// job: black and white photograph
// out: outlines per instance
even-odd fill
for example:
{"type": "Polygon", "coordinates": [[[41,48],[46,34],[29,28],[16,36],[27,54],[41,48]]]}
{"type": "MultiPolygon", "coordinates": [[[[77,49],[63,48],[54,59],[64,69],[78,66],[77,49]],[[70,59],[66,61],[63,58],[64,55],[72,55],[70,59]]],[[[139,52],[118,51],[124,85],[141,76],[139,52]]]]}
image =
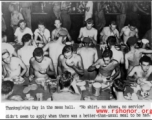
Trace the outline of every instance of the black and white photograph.
{"type": "Polygon", "coordinates": [[[11,102],[32,101],[51,101],[49,102],[58,101],[100,101],[104,100],[109,101],[139,101],[143,100],[152,101],[152,55],[151,22],[151,1],[111,1],[101,0],[99,1],[50,1],[46,2],[40,1],[30,1],[24,2],[20,1],[2,2],[1,3],[2,39],[1,46],[2,54],[2,69],[1,92],[1,96],[2,102],[11,101],[11,102]]]}

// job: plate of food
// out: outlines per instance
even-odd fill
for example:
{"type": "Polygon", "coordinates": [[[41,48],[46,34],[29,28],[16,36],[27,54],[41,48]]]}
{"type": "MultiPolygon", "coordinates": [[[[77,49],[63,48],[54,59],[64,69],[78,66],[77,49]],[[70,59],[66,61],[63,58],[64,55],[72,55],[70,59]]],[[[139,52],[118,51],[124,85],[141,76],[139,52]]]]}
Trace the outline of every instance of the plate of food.
{"type": "Polygon", "coordinates": [[[22,97],[19,95],[15,95],[11,97],[10,96],[10,100],[15,101],[23,101],[22,97]]]}
{"type": "Polygon", "coordinates": [[[35,84],[31,84],[33,85],[30,85],[31,90],[35,90],[39,87],[35,84]]]}
{"type": "Polygon", "coordinates": [[[85,86],[87,84],[85,83],[87,82],[84,81],[76,83],[78,86],[85,86]]]}
{"type": "Polygon", "coordinates": [[[24,83],[25,79],[21,77],[15,77],[14,79],[13,77],[14,84],[20,84],[24,83]]]}
{"type": "Polygon", "coordinates": [[[34,97],[29,94],[26,94],[25,100],[32,101],[34,101],[34,97]]]}

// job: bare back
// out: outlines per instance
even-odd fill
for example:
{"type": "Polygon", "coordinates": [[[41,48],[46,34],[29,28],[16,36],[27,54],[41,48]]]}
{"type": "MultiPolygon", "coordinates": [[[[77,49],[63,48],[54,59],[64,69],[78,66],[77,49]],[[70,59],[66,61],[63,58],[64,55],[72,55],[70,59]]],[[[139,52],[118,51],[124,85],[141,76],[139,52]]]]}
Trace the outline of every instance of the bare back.
{"type": "Polygon", "coordinates": [[[83,63],[84,67],[84,69],[88,69],[92,64],[96,62],[98,58],[97,54],[97,50],[95,48],[91,48],[83,47],[79,49],[78,48],[77,54],[79,54],[82,58],[83,63]]]}
{"type": "Polygon", "coordinates": [[[49,57],[52,58],[54,64],[57,64],[58,62],[58,58],[61,53],[62,55],[62,51],[65,45],[63,44],[57,43],[59,42],[54,41],[54,42],[49,43],[49,57]]]}

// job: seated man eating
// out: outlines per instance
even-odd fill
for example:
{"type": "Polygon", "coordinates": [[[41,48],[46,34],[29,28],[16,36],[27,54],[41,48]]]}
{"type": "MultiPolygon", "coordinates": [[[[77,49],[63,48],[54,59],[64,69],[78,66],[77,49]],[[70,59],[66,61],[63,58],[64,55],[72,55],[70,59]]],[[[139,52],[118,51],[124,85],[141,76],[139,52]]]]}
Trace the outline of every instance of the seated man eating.
{"type": "Polygon", "coordinates": [[[140,85],[145,84],[151,84],[152,82],[151,81],[147,81],[148,78],[152,72],[152,65],[150,65],[151,61],[150,57],[146,56],[144,56],[140,59],[139,63],[140,61],[140,65],[134,67],[131,71],[128,76],[133,76],[137,79],[137,83],[140,85]]]}
{"type": "Polygon", "coordinates": [[[22,60],[17,57],[12,57],[8,51],[7,50],[3,50],[2,53],[2,62],[3,60],[2,64],[3,72],[2,70],[4,77],[5,77],[13,79],[16,79],[21,77],[26,73],[27,69],[25,65],[22,61],[22,60]]]}
{"type": "Polygon", "coordinates": [[[30,61],[30,75],[29,79],[31,80],[34,76],[35,80],[35,82],[39,83],[38,84],[42,82],[45,82],[48,78],[50,76],[55,76],[55,72],[52,60],[51,58],[45,57],[43,52],[42,48],[36,48],[33,53],[33,56],[30,61]]]}
{"type": "Polygon", "coordinates": [[[103,52],[102,57],[102,59],[97,60],[97,62],[90,66],[88,70],[90,72],[96,70],[94,69],[99,69],[99,73],[95,79],[95,81],[102,82],[106,85],[107,85],[107,81],[109,81],[113,80],[119,75],[120,71],[120,69],[119,64],[116,60],[112,59],[112,55],[113,55],[112,51],[108,49],[107,49],[103,52]],[[112,74],[115,69],[115,74],[112,75],[112,74]]]}

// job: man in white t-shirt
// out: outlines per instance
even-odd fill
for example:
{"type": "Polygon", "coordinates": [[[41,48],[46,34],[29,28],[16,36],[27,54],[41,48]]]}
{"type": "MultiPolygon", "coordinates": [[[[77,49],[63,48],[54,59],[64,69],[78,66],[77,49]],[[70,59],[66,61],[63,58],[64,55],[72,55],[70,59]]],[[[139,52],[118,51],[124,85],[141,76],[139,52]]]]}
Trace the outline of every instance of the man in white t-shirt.
{"type": "Polygon", "coordinates": [[[50,41],[50,31],[46,28],[45,27],[44,23],[43,22],[39,22],[38,25],[38,29],[35,30],[34,35],[34,39],[36,43],[37,45],[38,43],[38,47],[42,47],[50,41]],[[39,37],[40,40],[38,40],[39,37]]]}
{"type": "Polygon", "coordinates": [[[92,40],[93,44],[96,44],[97,42],[97,31],[94,27],[93,29],[93,22],[92,18],[90,18],[85,22],[87,23],[86,27],[82,27],[80,30],[79,37],[78,36],[78,41],[84,41],[82,40],[86,37],[88,37],[92,40]]]}
{"type": "Polygon", "coordinates": [[[14,34],[16,38],[15,39],[16,42],[22,45],[22,39],[23,35],[27,34],[31,34],[29,35],[33,36],[32,30],[30,28],[26,27],[26,23],[25,20],[21,20],[19,23],[19,26],[16,30],[14,34]]]}
{"type": "Polygon", "coordinates": [[[5,32],[2,32],[2,52],[6,50],[10,53],[11,57],[12,55],[17,56],[17,54],[14,48],[11,44],[7,43],[7,36],[5,32]]]}
{"type": "Polygon", "coordinates": [[[112,21],[110,25],[106,27],[104,27],[100,34],[100,43],[106,43],[107,40],[109,36],[115,36],[117,39],[117,44],[119,42],[118,38],[119,40],[119,33],[117,29],[116,28],[116,22],[114,21],[112,21]]]}
{"type": "Polygon", "coordinates": [[[123,36],[123,40],[124,44],[126,44],[128,39],[128,38],[136,36],[134,37],[138,38],[138,30],[134,25],[130,23],[128,26],[124,26],[121,31],[120,36],[124,35],[123,36]]]}
{"type": "Polygon", "coordinates": [[[85,21],[90,18],[92,18],[93,14],[93,1],[88,1],[86,5],[85,17],[85,21]]]}
{"type": "Polygon", "coordinates": [[[32,38],[30,34],[25,34],[22,39],[22,41],[24,45],[23,47],[18,50],[18,57],[23,61],[27,68],[27,71],[25,75],[28,77],[29,75],[29,69],[30,63],[29,62],[30,60],[33,56],[33,51],[34,51],[36,47],[35,46],[31,46],[32,38]]]}

